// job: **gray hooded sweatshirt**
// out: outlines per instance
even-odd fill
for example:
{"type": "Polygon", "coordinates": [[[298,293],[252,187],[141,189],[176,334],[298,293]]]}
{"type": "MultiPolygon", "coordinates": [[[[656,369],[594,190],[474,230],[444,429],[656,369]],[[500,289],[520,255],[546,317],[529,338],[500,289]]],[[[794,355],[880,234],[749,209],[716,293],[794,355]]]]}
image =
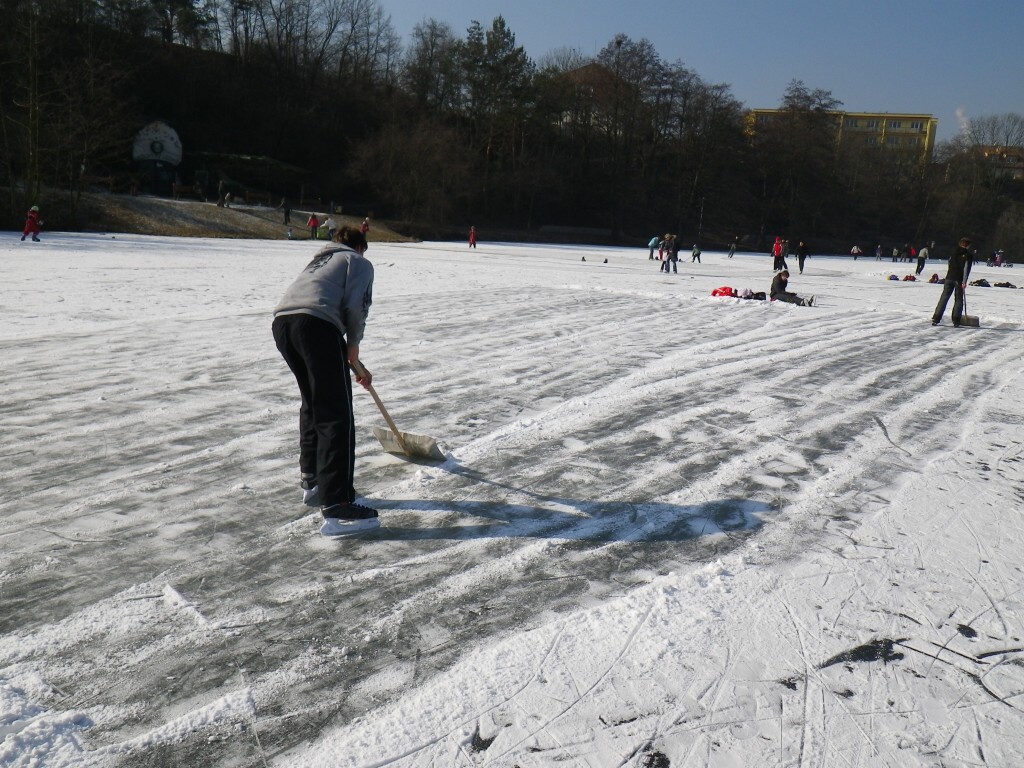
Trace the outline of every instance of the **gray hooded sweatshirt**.
{"type": "Polygon", "coordinates": [[[359,344],[362,340],[365,325],[371,303],[374,272],[372,264],[366,259],[347,247],[332,245],[319,252],[290,286],[274,311],[274,317],[298,314],[307,314],[323,319],[338,328],[350,344],[359,344]]]}

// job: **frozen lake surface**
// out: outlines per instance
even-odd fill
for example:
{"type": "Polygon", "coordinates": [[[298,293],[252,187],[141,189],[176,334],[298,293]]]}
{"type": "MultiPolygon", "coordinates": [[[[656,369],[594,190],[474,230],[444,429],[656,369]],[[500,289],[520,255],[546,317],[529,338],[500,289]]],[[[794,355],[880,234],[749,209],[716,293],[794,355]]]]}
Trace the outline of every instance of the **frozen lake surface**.
{"type": "MultiPolygon", "coordinates": [[[[323,540],[297,486],[297,389],[270,336],[271,308],[315,250],[313,244],[47,233],[39,245],[6,238],[0,249],[0,453],[0,765],[13,766],[695,766],[1013,766],[1024,753],[1024,525],[1024,290],[970,287],[967,302],[981,329],[929,326],[939,286],[885,279],[913,272],[913,264],[813,257],[790,289],[816,297],[814,308],[709,297],[718,285],[768,291],[771,258],[705,252],[702,265],[681,260],[679,275],[662,275],[643,249],[444,243],[371,245],[376,295],[361,351],[378,391],[402,430],[436,436],[449,457],[441,466],[411,463],[383,453],[369,429],[382,421],[367,393],[357,390],[357,489],[382,512],[380,530],[344,541],[323,540]]],[[[976,267],[973,277],[1012,282],[1018,270],[976,267]]],[[[924,274],[946,270],[933,259],[924,274]]]]}

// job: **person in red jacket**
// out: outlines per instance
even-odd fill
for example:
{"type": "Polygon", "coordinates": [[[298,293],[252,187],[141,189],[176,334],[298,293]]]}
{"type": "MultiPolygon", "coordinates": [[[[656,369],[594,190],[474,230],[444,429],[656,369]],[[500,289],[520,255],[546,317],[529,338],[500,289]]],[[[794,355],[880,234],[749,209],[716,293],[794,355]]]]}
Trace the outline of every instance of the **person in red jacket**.
{"type": "Polygon", "coordinates": [[[784,246],[783,242],[780,236],[776,236],[772,249],[773,263],[773,272],[779,272],[784,269],[788,269],[785,259],[784,246]]]}
{"type": "Polygon", "coordinates": [[[476,249],[477,238],[475,226],[471,226],[469,233],[469,247],[476,249]]]}
{"type": "Polygon", "coordinates": [[[41,231],[42,222],[40,218],[39,210],[38,206],[32,206],[26,216],[26,220],[21,239],[23,242],[30,233],[34,242],[40,242],[38,235],[41,231]]]}

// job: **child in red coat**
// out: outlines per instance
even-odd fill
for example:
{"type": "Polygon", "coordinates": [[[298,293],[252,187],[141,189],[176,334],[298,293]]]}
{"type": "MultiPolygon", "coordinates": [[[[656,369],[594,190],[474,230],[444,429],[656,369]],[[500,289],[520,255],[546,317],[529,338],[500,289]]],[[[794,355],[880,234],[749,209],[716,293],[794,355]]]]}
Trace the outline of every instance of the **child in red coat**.
{"type": "Polygon", "coordinates": [[[40,218],[39,210],[38,206],[32,206],[26,216],[26,220],[21,239],[23,242],[30,233],[34,242],[40,242],[38,235],[41,231],[42,222],[40,218]]]}

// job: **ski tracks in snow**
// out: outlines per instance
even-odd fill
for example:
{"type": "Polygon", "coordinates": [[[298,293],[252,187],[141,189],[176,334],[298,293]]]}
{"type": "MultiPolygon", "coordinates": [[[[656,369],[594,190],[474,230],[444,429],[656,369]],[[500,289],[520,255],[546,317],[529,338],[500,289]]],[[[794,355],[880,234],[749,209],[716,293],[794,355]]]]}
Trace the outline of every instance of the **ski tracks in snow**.
{"type": "MultiPolygon", "coordinates": [[[[1017,478],[1022,470],[1018,409],[1003,410],[997,392],[1020,393],[1016,351],[1006,337],[975,346],[976,335],[939,335],[892,312],[818,311],[689,295],[677,283],[598,285],[565,281],[556,261],[544,283],[516,282],[519,266],[509,259],[467,291],[446,286],[438,265],[408,264],[423,289],[406,295],[384,289],[396,278],[384,267],[365,352],[379,391],[402,429],[440,437],[451,458],[436,468],[382,457],[367,428],[375,418],[367,397],[357,394],[360,489],[381,509],[383,528],[354,541],[326,542],[297,503],[293,386],[274,349],[264,313],[296,267],[270,263],[216,315],[105,326],[105,334],[25,335],[15,346],[23,364],[4,367],[5,449],[15,449],[20,463],[2,469],[3,599],[0,676],[29,690],[34,675],[51,687],[41,697],[72,734],[86,727],[91,751],[144,749],[169,761],[317,763],[297,746],[345,725],[341,742],[381,744],[403,708],[428,700],[438,710],[437,731],[409,736],[420,749],[382,764],[494,763],[616,765],[658,754],[676,764],[732,755],[778,764],[897,765],[901,753],[969,755],[983,743],[991,761],[1003,726],[993,711],[1015,707],[1016,573],[979,541],[977,563],[955,569],[936,548],[912,549],[900,526],[929,527],[934,536],[973,535],[978,500],[996,517],[1008,502],[1009,479],[988,495],[972,480],[980,473],[1017,478]],[[905,640],[904,659],[863,675],[861,662],[817,668],[842,648],[864,645],[875,635],[905,640]],[[844,600],[819,607],[816,627],[794,618],[823,579],[846,585],[844,600]],[[899,522],[900,500],[908,492],[934,496],[934,518],[899,522]],[[479,692],[446,690],[443,672],[478,663],[479,692]],[[537,649],[525,678],[508,644],[537,649]],[[907,742],[892,745],[882,719],[908,724],[907,742]],[[927,585],[936,569],[961,592],[943,595],[927,585]],[[934,684],[941,705],[916,704],[913,692],[934,684]],[[593,632],[615,635],[594,648],[593,632]]],[[[138,280],[134,301],[144,305],[148,289],[162,302],[160,284],[138,280]]],[[[1005,547],[1021,543],[1021,526],[1012,523],[1005,547]]]]}

